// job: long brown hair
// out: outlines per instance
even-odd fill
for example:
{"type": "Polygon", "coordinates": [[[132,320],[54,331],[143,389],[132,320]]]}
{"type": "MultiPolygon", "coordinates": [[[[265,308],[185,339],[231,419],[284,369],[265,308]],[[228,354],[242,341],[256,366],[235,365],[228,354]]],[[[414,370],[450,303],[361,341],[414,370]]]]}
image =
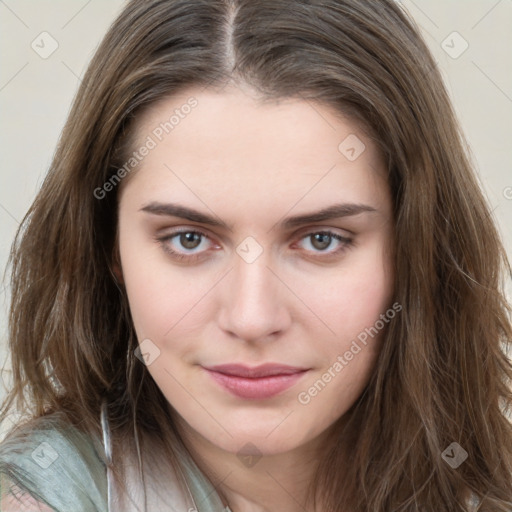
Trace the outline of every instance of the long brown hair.
{"type": "Polygon", "coordinates": [[[229,82],[248,86],[267,99],[294,97],[327,105],[367,127],[386,160],[394,207],[396,240],[394,297],[403,309],[389,325],[374,374],[327,451],[310,489],[311,497],[321,497],[324,511],[466,511],[469,494],[479,497],[481,511],[510,511],[512,507],[512,426],[507,414],[512,404],[512,366],[505,353],[512,340],[510,309],[505,298],[503,278],[510,275],[510,267],[488,207],[475,176],[466,146],[439,72],[413,21],[393,0],[131,0],[116,19],[95,54],[81,84],[47,176],[16,237],[10,258],[12,298],[9,336],[14,385],[2,407],[2,420],[14,406],[32,418],[63,410],[77,426],[100,435],[100,403],[107,398],[113,437],[121,444],[125,439],[161,440],[171,461],[176,437],[165,398],[133,352],[137,343],[124,290],[112,272],[116,243],[118,189],[100,195],[94,193],[117,174],[133,145],[133,124],[146,106],[192,85],[219,88],[229,82]],[[456,470],[444,461],[441,453],[455,441],[469,454],[456,470]]]}

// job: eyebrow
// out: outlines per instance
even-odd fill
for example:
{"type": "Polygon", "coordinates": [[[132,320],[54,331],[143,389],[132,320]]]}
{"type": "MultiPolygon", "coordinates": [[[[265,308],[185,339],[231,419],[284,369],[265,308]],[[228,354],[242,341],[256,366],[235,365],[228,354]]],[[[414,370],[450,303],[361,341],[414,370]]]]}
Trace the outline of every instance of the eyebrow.
{"type": "MultiPolygon", "coordinates": [[[[282,229],[288,229],[311,223],[357,215],[361,213],[378,211],[373,207],[365,204],[349,203],[342,203],[329,206],[318,211],[284,218],[283,220],[277,223],[282,229]]],[[[209,215],[188,207],[177,204],[156,202],[152,202],[139,209],[141,211],[160,216],[172,216],[216,227],[224,228],[231,231],[232,227],[227,224],[218,217],[209,215]]]]}

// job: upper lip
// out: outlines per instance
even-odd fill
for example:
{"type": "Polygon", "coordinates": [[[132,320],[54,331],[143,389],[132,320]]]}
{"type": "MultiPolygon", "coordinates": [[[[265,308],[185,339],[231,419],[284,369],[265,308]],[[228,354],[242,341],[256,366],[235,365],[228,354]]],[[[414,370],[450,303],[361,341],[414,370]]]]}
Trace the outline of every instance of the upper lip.
{"type": "Polygon", "coordinates": [[[205,367],[208,370],[230,375],[248,378],[254,378],[281,375],[290,375],[308,370],[306,368],[302,368],[272,363],[267,363],[254,367],[250,367],[240,364],[227,364],[205,367]]]}

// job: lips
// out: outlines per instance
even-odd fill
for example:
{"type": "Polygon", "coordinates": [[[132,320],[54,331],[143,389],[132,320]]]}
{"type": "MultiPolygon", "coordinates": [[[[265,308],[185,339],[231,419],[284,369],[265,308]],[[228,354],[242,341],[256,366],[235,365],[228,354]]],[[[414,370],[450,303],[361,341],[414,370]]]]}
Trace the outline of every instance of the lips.
{"type": "Polygon", "coordinates": [[[294,385],[307,373],[309,369],[271,363],[255,367],[248,367],[244,365],[234,364],[220,365],[204,368],[220,388],[239,398],[260,400],[267,399],[280,394],[294,385]]]}
{"type": "Polygon", "coordinates": [[[229,364],[206,367],[206,369],[227,375],[248,378],[257,378],[280,375],[290,375],[308,370],[305,368],[294,367],[290,366],[271,363],[267,363],[256,367],[250,367],[239,364],[229,364]]]}

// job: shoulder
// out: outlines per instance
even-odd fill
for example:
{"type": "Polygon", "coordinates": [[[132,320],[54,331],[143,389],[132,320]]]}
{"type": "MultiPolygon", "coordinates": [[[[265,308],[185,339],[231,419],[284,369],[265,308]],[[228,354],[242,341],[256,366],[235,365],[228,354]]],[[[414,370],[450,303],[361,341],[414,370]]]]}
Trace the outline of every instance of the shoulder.
{"type": "MultiPolygon", "coordinates": [[[[31,499],[49,504],[52,510],[102,511],[107,509],[107,489],[106,468],[102,459],[99,441],[74,427],[59,412],[35,419],[11,431],[0,444],[0,474],[4,482],[8,482],[8,490],[2,489],[2,500],[15,500],[16,490],[21,489],[24,500],[31,499]]],[[[24,510],[24,508],[13,508],[12,510],[24,510]]]]}

